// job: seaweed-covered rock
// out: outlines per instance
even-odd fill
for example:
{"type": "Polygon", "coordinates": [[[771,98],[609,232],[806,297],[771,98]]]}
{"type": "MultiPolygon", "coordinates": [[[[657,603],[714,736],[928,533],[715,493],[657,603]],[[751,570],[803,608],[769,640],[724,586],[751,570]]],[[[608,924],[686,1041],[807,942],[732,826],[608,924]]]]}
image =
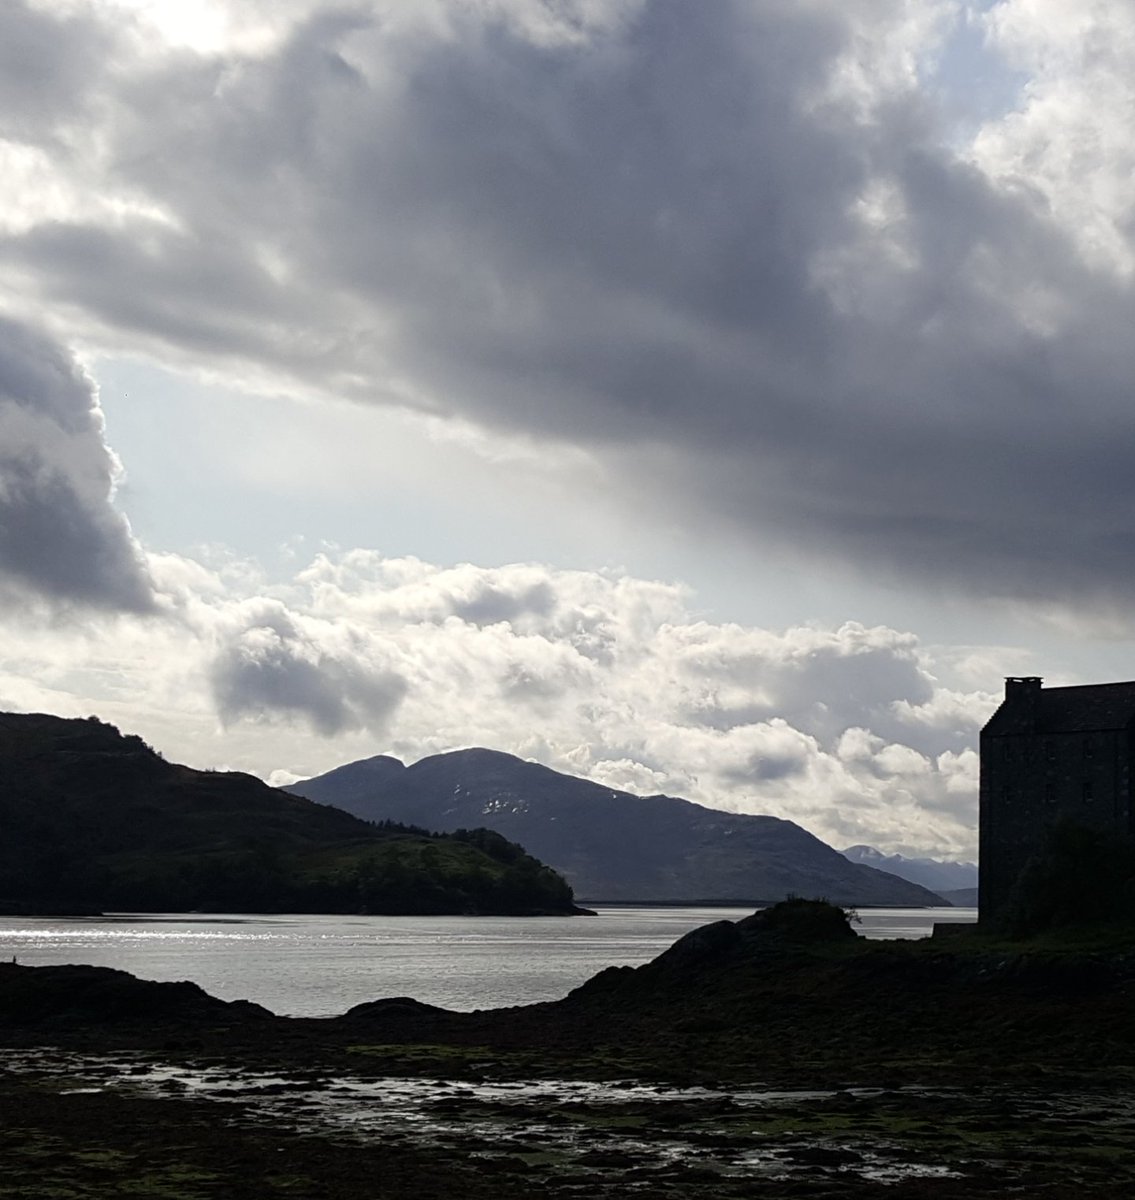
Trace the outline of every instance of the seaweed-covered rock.
{"type": "Polygon", "coordinates": [[[736,923],[739,933],[745,938],[762,935],[774,935],[783,940],[798,943],[834,942],[851,940],[857,936],[851,925],[852,915],[843,908],[823,900],[791,898],[753,914],[736,923]]]}
{"type": "Polygon", "coordinates": [[[711,961],[721,961],[736,952],[742,940],[738,924],[727,920],[721,920],[693,930],[681,937],[668,949],[654,959],[653,963],[658,966],[681,969],[701,965],[711,961]]]}
{"type": "Polygon", "coordinates": [[[13,963],[0,963],[0,1023],[16,1025],[67,1023],[79,1025],[124,1022],[188,1023],[202,1021],[261,1021],[274,1017],[267,1009],[245,1000],[229,1002],[212,997],[192,982],[157,982],[138,979],[124,971],[103,967],[76,965],[29,967],[13,963]]]}
{"type": "Polygon", "coordinates": [[[416,1018],[437,1015],[449,1015],[449,1010],[408,997],[388,997],[358,1004],[347,1010],[345,1016],[351,1018],[378,1019],[416,1018]]]}
{"type": "Polygon", "coordinates": [[[721,986],[721,977],[747,965],[760,964],[771,968],[812,947],[857,940],[848,911],[824,901],[792,898],[759,911],[737,922],[722,920],[692,930],[651,961],[639,967],[609,967],[570,993],[574,997],[591,997],[601,993],[611,995],[664,997],[668,993],[678,993],[711,977],[721,986]]]}

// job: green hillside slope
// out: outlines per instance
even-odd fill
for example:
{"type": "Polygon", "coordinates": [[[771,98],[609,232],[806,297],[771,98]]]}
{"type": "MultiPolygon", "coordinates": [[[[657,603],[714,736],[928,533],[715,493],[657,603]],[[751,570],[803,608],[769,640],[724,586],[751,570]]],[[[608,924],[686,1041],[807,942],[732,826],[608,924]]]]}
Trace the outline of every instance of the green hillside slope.
{"type": "Polygon", "coordinates": [[[570,888],[558,875],[497,834],[480,829],[439,836],[389,822],[377,825],[274,789],[246,774],[199,771],[166,762],[140,740],[93,718],[70,720],[38,714],[0,714],[0,911],[23,912],[106,910],[440,913],[575,912],[570,888]]]}

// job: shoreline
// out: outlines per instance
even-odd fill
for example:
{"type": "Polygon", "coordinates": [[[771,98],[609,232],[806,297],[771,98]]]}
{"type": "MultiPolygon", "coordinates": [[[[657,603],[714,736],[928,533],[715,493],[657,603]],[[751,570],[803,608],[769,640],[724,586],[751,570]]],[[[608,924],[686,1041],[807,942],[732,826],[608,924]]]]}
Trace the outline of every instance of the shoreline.
{"type": "Polygon", "coordinates": [[[556,1002],[461,1013],[394,996],[362,1004],[334,1018],[279,1018],[248,1002],[215,1000],[193,984],[153,984],[107,968],[0,966],[0,1101],[6,1169],[0,1196],[22,1196],[19,1180],[42,1179],[49,1144],[59,1195],[131,1194],[123,1183],[147,1179],[145,1195],[183,1200],[218,1196],[426,1197],[629,1196],[853,1200],[885,1192],[889,1200],[952,1200],[1017,1191],[1032,1198],[1113,1197],[1135,1191],[1135,959],[1129,938],[1071,936],[1012,945],[975,934],[945,942],[884,943],[858,938],[830,907],[800,902],[778,926],[784,911],[700,927],[643,968],[609,968],[556,1002]],[[97,1161],[103,1191],[85,1191],[97,1161]]]}

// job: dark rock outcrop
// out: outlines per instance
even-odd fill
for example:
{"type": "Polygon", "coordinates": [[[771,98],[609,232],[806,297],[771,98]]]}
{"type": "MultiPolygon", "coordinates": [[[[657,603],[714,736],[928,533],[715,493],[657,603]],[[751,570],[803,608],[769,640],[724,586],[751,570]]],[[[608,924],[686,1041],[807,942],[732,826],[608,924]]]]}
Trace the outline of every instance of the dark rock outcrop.
{"type": "Polygon", "coordinates": [[[68,965],[29,967],[14,963],[0,963],[0,1022],[13,1025],[98,1025],[108,1023],[147,1023],[256,1022],[272,1019],[273,1015],[263,1007],[244,1000],[228,1002],[213,997],[192,982],[148,982],[121,970],[85,965],[68,965]]]}

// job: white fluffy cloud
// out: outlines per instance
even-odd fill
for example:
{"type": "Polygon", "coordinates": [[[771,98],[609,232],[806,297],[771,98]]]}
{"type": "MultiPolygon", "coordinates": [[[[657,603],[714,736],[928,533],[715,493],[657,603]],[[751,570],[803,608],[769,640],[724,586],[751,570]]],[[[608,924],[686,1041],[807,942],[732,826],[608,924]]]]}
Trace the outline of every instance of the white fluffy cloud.
{"type": "Polygon", "coordinates": [[[705,622],[690,614],[685,589],[665,583],[533,565],[449,567],[355,551],[319,557],[288,582],[271,585],[252,565],[229,562],[216,569],[174,556],[154,556],[152,570],[163,598],[163,619],[75,632],[66,641],[29,629],[20,655],[4,661],[0,689],[19,707],[100,713],[141,732],[171,756],[205,766],[235,766],[284,779],[319,772],[352,758],[389,751],[409,760],[462,745],[487,745],[625,789],[682,795],[715,807],[788,816],[837,844],[866,840],[886,849],[972,855],[976,789],[974,732],[994,698],[947,689],[935,675],[935,664],[910,634],[858,625],[773,631],[705,622]]]}
{"type": "Polygon", "coordinates": [[[1130,184],[1135,166],[1135,71],[1135,12],[1130,5],[1106,0],[1085,0],[1072,6],[1057,0],[1004,0],[984,18],[989,39],[1028,81],[1021,106],[983,128],[973,147],[974,160],[1003,187],[1027,193],[1072,237],[1095,269],[1129,278],[1135,269],[1135,244],[1132,237],[1135,197],[1130,184]]]}

